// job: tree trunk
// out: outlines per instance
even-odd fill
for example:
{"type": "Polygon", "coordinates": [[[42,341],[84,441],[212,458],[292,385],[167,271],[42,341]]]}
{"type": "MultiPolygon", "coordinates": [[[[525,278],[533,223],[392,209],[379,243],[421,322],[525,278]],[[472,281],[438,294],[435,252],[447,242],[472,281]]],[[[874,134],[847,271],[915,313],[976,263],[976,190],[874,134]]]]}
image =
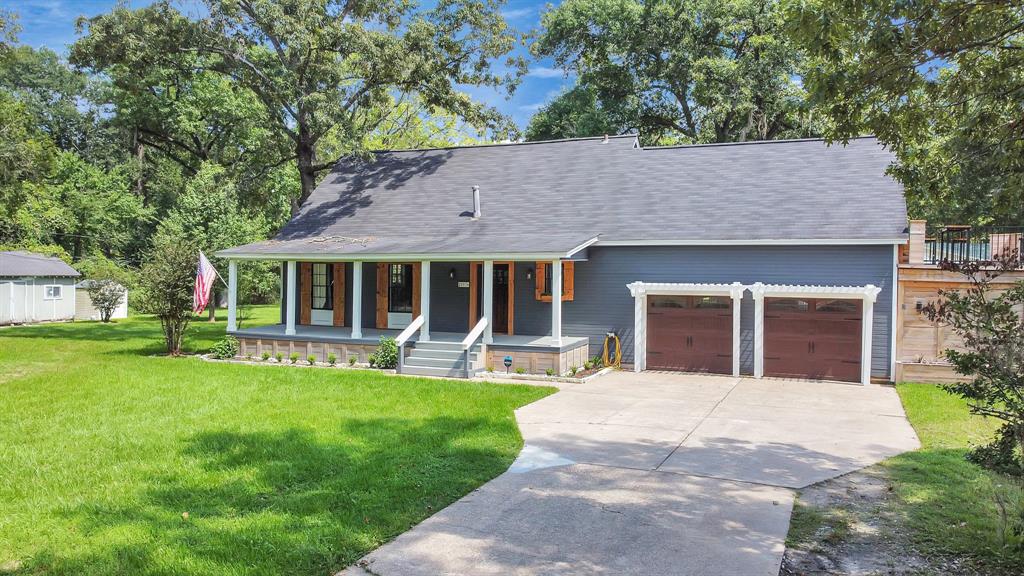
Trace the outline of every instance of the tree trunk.
{"type": "Polygon", "coordinates": [[[297,213],[299,207],[309,198],[316,186],[316,172],[314,168],[316,161],[316,155],[314,139],[307,124],[304,120],[304,116],[300,114],[298,129],[298,141],[296,145],[296,154],[301,188],[299,198],[292,202],[292,214],[297,213]]]}
{"type": "Polygon", "coordinates": [[[208,305],[208,322],[216,322],[216,315],[215,311],[216,307],[216,291],[211,289],[210,299],[208,305]]]}

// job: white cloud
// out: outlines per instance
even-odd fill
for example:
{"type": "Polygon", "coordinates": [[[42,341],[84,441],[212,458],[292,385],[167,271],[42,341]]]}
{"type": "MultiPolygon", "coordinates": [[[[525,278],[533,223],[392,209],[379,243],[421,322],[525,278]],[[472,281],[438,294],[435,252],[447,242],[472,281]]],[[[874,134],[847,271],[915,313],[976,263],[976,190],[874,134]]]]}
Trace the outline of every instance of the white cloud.
{"type": "Polygon", "coordinates": [[[561,78],[567,75],[566,71],[561,69],[539,66],[530,69],[527,74],[528,76],[540,78],[561,78]]]}
{"type": "Polygon", "coordinates": [[[527,8],[523,8],[506,10],[501,12],[502,16],[506,19],[512,20],[522,18],[533,15],[536,11],[537,8],[529,7],[527,8]]]}

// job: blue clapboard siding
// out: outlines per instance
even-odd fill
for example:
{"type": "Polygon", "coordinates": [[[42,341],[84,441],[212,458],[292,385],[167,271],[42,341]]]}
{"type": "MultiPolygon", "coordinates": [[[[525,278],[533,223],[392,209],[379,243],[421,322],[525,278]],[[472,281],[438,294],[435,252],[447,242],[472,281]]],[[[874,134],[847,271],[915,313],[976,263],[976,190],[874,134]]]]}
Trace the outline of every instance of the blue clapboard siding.
{"type": "MultiPolygon", "coordinates": [[[[806,285],[875,285],[882,288],[874,307],[872,375],[883,377],[889,375],[892,289],[893,246],[867,246],[591,247],[588,251],[589,260],[575,263],[575,301],[563,303],[563,335],[590,337],[592,354],[599,354],[606,332],[616,332],[622,341],[624,362],[633,362],[634,302],[625,285],[635,281],[658,282],[799,284],[806,285]]],[[[457,281],[469,281],[468,263],[434,262],[431,267],[431,327],[433,331],[468,332],[469,288],[458,288],[457,281]],[[455,267],[456,280],[449,279],[449,271],[455,267]]],[[[549,335],[551,323],[551,304],[535,300],[535,262],[517,262],[515,268],[515,334],[549,335]]],[[[741,306],[741,371],[752,374],[754,305],[751,295],[746,291],[741,306]]],[[[376,311],[376,264],[368,261],[363,266],[363,327],[374,327],[376,311]]],[[[352,286],[352,266],[348,263],[346,289],[346,324],[351,326],[352,286]]]]}
{"type": "MultiPolygon", "coordinates": [[[[747,247],[722,246],[718,247],[592,247],[589,251],[589,261],[575,263],[575,301],[563,303],[563,334],[591,338],[591,354],[599,353],[606,332],[613,331],[621,337],[625,362],[633,361],[634,302],[625,285],[632,282],[755,283],[822,285],[875,285],[882,288],[874,307],[872,374],[876,376],[889,376],[893,246],[775,246],[747,247]]],[[[519,264],[516,273],[516,334],[550,334],[550,303],[535,301],[534,282],[525,278],[528,266],[519,264]]],[[[752,374],[754,303],[747,291],[741,306],[741,370],[752,374]]]]}

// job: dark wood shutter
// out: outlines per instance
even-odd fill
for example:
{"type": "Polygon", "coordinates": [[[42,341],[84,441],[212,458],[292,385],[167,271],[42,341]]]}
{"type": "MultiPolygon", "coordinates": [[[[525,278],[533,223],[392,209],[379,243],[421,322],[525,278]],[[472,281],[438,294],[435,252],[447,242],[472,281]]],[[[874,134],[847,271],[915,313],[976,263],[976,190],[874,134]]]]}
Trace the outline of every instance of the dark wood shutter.
{"type": "Polygon", "coordinates": [[[379,329],[386,329],[388,322],[388,306],[389,268],[387,263],[377,263],[376,298],[376,327],[379,329]]]}
{"type": "Polygon", "coordinates": [[[422,266],[420,262],[412,263],[413,278],[412,303],[412,318],[414,319],[420,316],[421,312],[421,282],[422,266]]]}
{"type": "Polygon", "coordinates": [[[337,262],[333,264],[333,323],[334,326],[345,326],[345,321],[346,263],[342,262],[337,262]]]}
{"type": "Polygon", "coordinates": [[[312,263],[308,262],[299,262],[299,272],[300,308],[299,323],[302,325],[311,325],[311,307],[312,285],[312,263]]]}

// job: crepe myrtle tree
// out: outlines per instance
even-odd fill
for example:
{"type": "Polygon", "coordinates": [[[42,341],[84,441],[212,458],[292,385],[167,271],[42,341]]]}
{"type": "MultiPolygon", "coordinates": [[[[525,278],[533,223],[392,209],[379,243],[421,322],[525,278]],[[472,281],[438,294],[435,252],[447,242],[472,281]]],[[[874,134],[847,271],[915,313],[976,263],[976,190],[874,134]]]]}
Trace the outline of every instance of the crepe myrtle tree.
{"type": "Polygon", "coordinates": [[[87,286],[87,291],[92,304],[100,313],[100,317],[102,322],[106,323],[110,322],[112,314],[116,309],[124,301],[125,295],[125,288],[113,279],[106,278],[90,280],[87,286]]]}
{"type": "Polygon", "coordinates": [[[139,273],[139,287],[142,294],[141,310],[155,315],[159,318],[168,355],[180,355],[184,335],[192,318],[193,291],[198,249],[183,240],[181,232],[164,229],[156,235],[152,248],[139,273]]]}
{"type": "Polygon", "coordinates": [[[931,320],[947,324],[964,342],[963,350],[946,350],[944,354],[958,372],[970,380],[944,386],[947,391],[966,399],[972,413],[995,418],[1003,422],[993,443],[973,449],[968,458],[976,463],[1006,473],[1024,476],[1024,281],[1018,282],[1009,289],[999,292],[993,290],[992,281],[1009,270],[1020,269],[1022,262],[1018,254],[1014,253],[989,262],[972,262],[961,264],[944,262],[941,268],[965,274],[970,286],[962,291],[940,291],[940,299],[924,308],[925,315],[931,320]]]}

